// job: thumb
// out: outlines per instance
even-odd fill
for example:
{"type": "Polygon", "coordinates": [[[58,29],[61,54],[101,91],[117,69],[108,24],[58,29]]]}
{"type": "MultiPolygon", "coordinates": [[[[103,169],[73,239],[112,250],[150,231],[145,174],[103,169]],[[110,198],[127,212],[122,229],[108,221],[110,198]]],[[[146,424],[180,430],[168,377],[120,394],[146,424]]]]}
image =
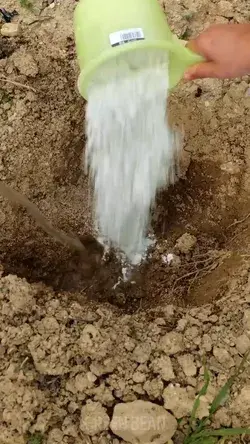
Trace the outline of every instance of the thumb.
{"type": "Polygon", "coordinates": [[[185,71],[184,75],[184,79],[187,80],[191,80],[207,78],[221,78],[221,71],[220,67],[217,63],[213,62],[205,62],[194,65],[185,71]]]}

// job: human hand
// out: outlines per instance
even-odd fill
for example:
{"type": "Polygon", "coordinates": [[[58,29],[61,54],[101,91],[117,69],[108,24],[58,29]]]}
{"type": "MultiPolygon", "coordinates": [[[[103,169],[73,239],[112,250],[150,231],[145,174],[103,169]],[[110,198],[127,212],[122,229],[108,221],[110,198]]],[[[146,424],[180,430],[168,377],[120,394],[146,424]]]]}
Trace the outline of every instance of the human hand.
{"type": "Polygon", "coordinates": [[[188,42],[187,47],[191,50],[203,56],[206,61],[195,65],[189,68],[184,75],[184,79],[191,80],[202,78],[216,78],[223,79],[240,77],[244,75],[250,74],[250,24],[222,24],[220,25],[213,25],[203,32],[196,38],[188,42]]]}

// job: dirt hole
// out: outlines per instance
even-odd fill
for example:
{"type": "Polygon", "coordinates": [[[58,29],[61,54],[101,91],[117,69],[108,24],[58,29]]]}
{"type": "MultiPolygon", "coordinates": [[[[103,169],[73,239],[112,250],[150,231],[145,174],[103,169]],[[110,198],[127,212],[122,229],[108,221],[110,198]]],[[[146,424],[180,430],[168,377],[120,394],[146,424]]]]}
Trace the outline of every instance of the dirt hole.
{"type": "Polygon", "coordinates": [[[226,290],[228,275],[237,261],[228,258],[225,254],[227,239],[225,228],[234,218],[237,212],[233,201],[230,206],[221,208],[218,199],[218,190],[227,178],[213,163],[197,163],[191,162],[186,179],[181,179],[176,185],[158,195],[156,207],[153,212],[152,223],[158,242],[156,248],[151,254],[149,260],[136,270],[131,281],[116,285],[122,274],[121,266],[112,252],[104,261],[100,261],[103,251],[102,246],[91,236],[85,236],[81,238],[90,255],[91,263],[89,267],[84,264],[78,254],[69,251],[55,244],[38,230],[39,237],[3,247],[0,257],[6,274],[11,273],[25,278],[30,282],[42,281],[57,292],[81,293],[91,300],[111,303],[129,313],[167,303],[174,303],[181,306],[203,304],[222,296],[226,290]],[[168,267],[162,260],[163,256],[174,251],[175,241],[186,231],[197,237],[196,247],[188,255],[181,255],[181,265],[177,267],[168,267]],[[217,284],[208,291],[210,281],[217,284]]]}

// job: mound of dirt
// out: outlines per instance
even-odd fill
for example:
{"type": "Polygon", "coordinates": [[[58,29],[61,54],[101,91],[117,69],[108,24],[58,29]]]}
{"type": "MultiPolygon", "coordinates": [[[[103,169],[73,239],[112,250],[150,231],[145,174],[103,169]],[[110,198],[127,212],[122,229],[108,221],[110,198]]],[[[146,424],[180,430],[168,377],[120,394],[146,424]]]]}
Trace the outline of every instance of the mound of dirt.
{"type": "MultiPolygon", "coordinates": [[[[194,401],[204,381],[204,358],[211,375],[211,385],[197,412],[198,418],[206,416],[213,397],[237,368],[250,345],[249,251],[250,233],[249,223],[250,157],[248,142],[250,135],[250,104],[249,81],[247,77],[240,80],[220,82],[213,80],[180,85],[170,96],[169,114],[173,124],[183,127],[184,139],[180,178],[176,185],[159,193],[152,215],[152,227],[157,241],[148,259],[135,273],[131,282],[122,282],[122,267],[112,252],[104,254],[101,264],[87,271],[76,254],[49,238],[20,207],[15,208],[2,198],[0,212],[0,261],[2,265],[0,283],[1,328],[0,333],[0,444],[77,444],[89,442],[104,444],[124,442],[164,444],[171,439],[177,444],[182,443],[194,401]]],[[[75,1],[35,1],[34,12],[18,7],[15,0],[4,0],[6,10],[17,9],[19,15],[13,20],[20,22],[13,37],[1,37],[0,62],[0,179],[27,196],[55,226],[69,233],[78,233],[94,260],[102,255],[102,247],[92,238],[91,191],[83,172],[84,130],[84,102],[79,96],[76,86],[78,71],[74,47],[72,20],[75,1]]],[[[189,38],[211,22],[240,22],[248,19],[249,7],[244,0],[212,2],[199,0],[176,2],[165,0],[163,6],[168,14],[168,21],[179,37],[189,38]]],[[[248,365],[233,384],[230,397],[212,419],[211,427],[245,426],[250,424],[250,396],[248,365]]]]}

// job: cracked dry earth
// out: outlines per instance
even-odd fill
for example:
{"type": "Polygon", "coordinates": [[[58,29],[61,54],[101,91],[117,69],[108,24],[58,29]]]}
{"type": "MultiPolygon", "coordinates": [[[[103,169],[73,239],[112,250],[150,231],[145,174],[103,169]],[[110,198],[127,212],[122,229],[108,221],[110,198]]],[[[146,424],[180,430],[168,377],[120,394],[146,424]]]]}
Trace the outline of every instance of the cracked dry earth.
{"type": "MultiPolygon", "coordinates": [[[[250,156],[250,86],[248,77],[229,82],[207,81],[182,84],[172,93],[169,105],[170,117],[175,124],[183,126],[185,134],[182,161],[182,175],[175,186],[160,193],[152,217],[152,224],[157,241],[150,258],[137,272],[134,285],[113,286],[121,275],[121,266],[110,253],[98,268],[86,275],[78,257],[49,238],[20,207],[14,207],[1,198],[0,217],[0,257],[1,267],[0,290],[1,321],[0,338],[0,444],[7,444],[57,444],[118,444],[124,442],[162,444],[183,442],[191,409],[204,380],[204,356],[211,375],[211,383],[206,396],[202,397],[197,417],[206,416],[212,399],[240,363],[250,344],[250,230],[249,226],[250,156]]],[[[83,237],[91,252],[100,254],[100,248],[90,236],[92,231],[90,190],[82,169],[84,105],[75,88],[78,72],[74,49],[72,18],[75,2],[68,0],[58,2],[36,1],[36,15],[20,8],[17,1],[5,0],[4,7],[8,10],[18,9],[21,29],[15,37],[1,37],[0,56],[0,125],[1,131],[0,154],[0,179],[31,199],[56,227],[83,237]]],[[[250,19],[250,9],[247,1],[167,0],[161,3],[168,15],[169,24],[179,37],[190,38],[211,22],[243,22],[250,19]]],[[[250,424],[250,394],[249,367],[247,362],[245,368],[234,383],[230,396],[212,420],[211,427],[242,427],[250,424]]]]}

